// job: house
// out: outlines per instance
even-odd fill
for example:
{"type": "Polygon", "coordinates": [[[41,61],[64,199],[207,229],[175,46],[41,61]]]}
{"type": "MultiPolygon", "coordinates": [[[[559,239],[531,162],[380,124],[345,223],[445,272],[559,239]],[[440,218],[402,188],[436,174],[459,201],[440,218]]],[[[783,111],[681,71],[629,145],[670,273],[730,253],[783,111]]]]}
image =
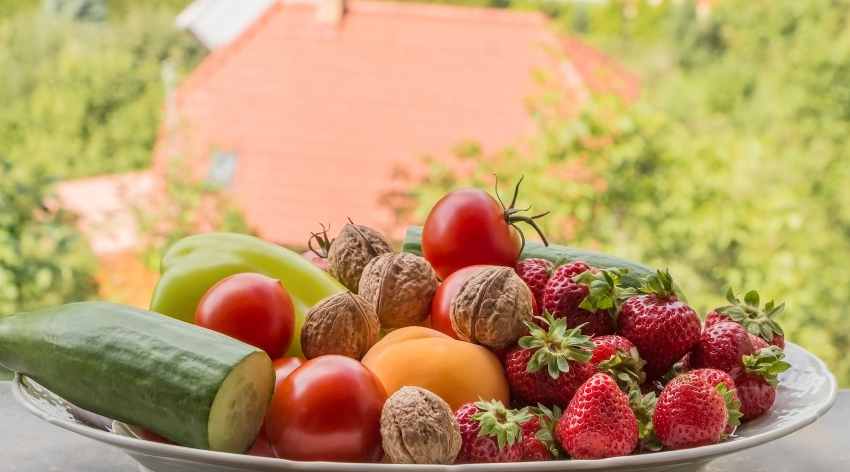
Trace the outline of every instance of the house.
{"type": "Polygon", "coordinates": [[[481,142],[485,152],[497,151],[532,132],[534,127],[525,105],[528,98],[542,91],[533,76],[539,71],[555,76],[578,105],[592,88],[605,89],[628,97],[637,94],[637,80],[594,49],[573,38],[559,37],[541,13],[498,9],[362,0],[319,0],[278,1],[236,39],[211,53],[176,90],[155,153],[155,168],[162,171],[175,156],[186,162],[192,174],[229,192],[252,226],[264,237],[283,244],[302,246],[321,221],[337,228],[349,217],[398,237],[403,223],[379,203],[399,172],[424,173],[421,156],[445,157],[463,140],[481,142]]]}
{"type": "MultiPolygon", "coordinates": [[[[178,163],[188,175],[223,189],[242,210],[249,224],[265,239],[301,248],[320,222],[339,228],[349,217],[399,238],[405,224],[380,202],[394,187],[398,173],[424,175],[423,155],[447,159],[460,142],[475,140],[486,154],[514,144],[535,130],[526,101],[542,91],[534,75],[545,74],[554,78],[577,110],[593,89],[630,98],[638,94],[638,81],[609,58],[577,39],[556,34],[541,13],[498,9],[362,0],[278,0],[260,9],[262,13],[233,39],[214,44],[210,53],[169,97],[150,171],[64,182],[57,189],[62,204],[80,214],[83,228],[103,262],[101,280],[108,283],[106,296],[144,305],[156,278],[131,259],[144,239],[132,214],[138,202],[153,201],[163,195],[163,176],[178,163]]],[[[187,11],[181,16],[187,25],[199,24],[202,13],[187,11]]]]}

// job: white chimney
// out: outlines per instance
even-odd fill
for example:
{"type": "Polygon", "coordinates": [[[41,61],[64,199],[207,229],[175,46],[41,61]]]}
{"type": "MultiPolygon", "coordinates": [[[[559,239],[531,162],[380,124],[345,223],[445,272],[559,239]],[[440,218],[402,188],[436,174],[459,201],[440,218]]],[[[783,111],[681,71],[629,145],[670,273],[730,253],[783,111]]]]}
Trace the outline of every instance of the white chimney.
{"type": "Polygon", "coordinates": [[[316,15],[317,22],[336,25],[340,23],[345,13],[345,0],[317,0],[316,15]]]}

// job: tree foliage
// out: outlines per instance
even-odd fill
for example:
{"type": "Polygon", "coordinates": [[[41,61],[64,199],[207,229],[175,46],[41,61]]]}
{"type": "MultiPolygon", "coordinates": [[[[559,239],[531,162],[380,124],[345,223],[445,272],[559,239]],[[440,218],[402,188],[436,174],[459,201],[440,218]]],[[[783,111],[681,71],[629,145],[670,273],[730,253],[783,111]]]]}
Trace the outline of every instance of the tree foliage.
{"type": "Polygon", "coordinates": [[[10,161],[0,158],[0,315],[29,310],[46,305],[59,304],[69,300],[83,300],[94,295],[97,287],[93,278],[95,262],[86,242],[75,228],[72,215],[56,207],[56,202],[51,200],[49,192],[51,181],[42,171],[21,166],[13,166],[10,161]]]}
{"type": "MultiPolygon", "coordinates": [[[[533,109],[540,131],[528,142],[492,156],[468,156],[449,166],[432,160],[432,173],[415,191],[420,217],[447,190],[463,185],[492,187],[494,172],[506,183],[526,174],[525,202],[554,213],[543,223],[551,238],[562,243],[596,248],[670,269],[700,312],[722,304],[727,285],[739,291],[758,288],[764,296],[786,301],[789,307],[780,320],[789,338],[823,357],[845,386],[850,384],[850,283],[850,96],[850,2],[843,0],[778,1],[720,2],[708,18],[700,18],[691,10],[668,8],[666,16],[657,17],[649,58],[638,70],[644,78],[644,94],[638,102],[624,106],[609,98],[596,97],[576,120],[558,114],[560,93],[542,93],[533,109]]],[[[623,33],[615,28],[608,37],[623,33]]]]}
{"type": "Polygon", "coordinates": [[[11,162],[42,167],[55,176],[69,178],[144,168],[149,165],[163,107],[164,89],[161,74],[163,63],[171,63],[179,70],[185,70],[196,62],[200,54],[199,46],[186,33],[175,30],[173,10],[136,8],[108,22],[72,21],[66,17],[30,11],[0,21],[0,64],[4,85],[0,90],[0,148],[11,162]]]}

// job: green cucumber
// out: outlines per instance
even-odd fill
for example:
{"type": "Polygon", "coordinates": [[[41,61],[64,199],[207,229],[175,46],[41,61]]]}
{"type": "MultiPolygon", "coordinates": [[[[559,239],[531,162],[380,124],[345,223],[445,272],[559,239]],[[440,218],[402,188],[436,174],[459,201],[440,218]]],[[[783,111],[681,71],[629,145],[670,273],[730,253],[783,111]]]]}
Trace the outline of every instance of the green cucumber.
{"type": "MultiPolygon", "coordinates": [[[[563,264],[578,260],[583,261],[590,265],[601,269],[610,268],[623,268],[628,270],[621,280],[624,285],[636,288],[640,287],[643,278],[653,274],[657,271],[644,265],[602,253],[565,246],[551,244],[547,246],[535,241],[527,241],[520,257],[521,259],[538,258],[548,260],[556,264],[563,264]]],[[[406,232],[403,244],[402,251],[422,255],[421,240],[422,228],[418,226],[409,226],[406,232]]]]}
{"type": "Polygon", "coordinates": [[[264,351],[218,333],[158,314],[127,306],[102,302],[80,302],[31,312],[0,317],[0,363],[10,369],[28,376],[77,406],[108,417],[142,427],[181,445],[198,448],[241,453],[249,448],[259,430],[274,387],[274,373],[271,361],[264,351]]]}

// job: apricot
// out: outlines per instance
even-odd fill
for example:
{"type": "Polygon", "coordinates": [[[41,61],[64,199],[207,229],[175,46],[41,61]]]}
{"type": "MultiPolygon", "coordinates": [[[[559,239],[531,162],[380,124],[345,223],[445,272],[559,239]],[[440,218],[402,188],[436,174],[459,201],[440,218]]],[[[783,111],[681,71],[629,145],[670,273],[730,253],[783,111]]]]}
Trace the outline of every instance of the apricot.
{"type": "Polygon", "coordinates": [[[499,400],[509,405],[509,390],[502,366],[494,354],[482,346],[454,339],[436,330],[417,326],[410,326],[393,331],[373,346],[362,359],[362,363],[381,380],[389,396],[404,386],[416,386],[429,390],[442,398],[455,410],[465,403],[480,400],[499,400]]]}

